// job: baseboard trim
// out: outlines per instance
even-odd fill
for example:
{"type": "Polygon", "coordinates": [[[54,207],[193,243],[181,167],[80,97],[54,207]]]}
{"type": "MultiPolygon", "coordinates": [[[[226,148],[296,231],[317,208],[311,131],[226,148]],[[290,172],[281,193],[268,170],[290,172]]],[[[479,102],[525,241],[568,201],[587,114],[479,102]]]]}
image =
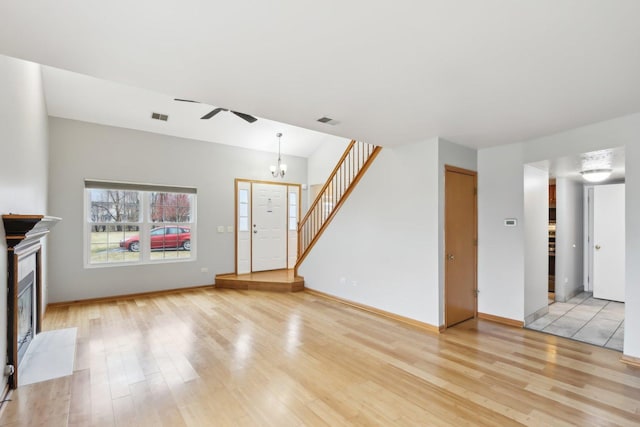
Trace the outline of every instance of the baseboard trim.
{"type": "Polygon", "coordinates": [[[635,357],[626,355],[623,355],[620,360],[622,362],[628,365],[635,367],[640,368],[640,358],[635,357]]]}
{"type": "Polygon", "coordinates": [[[335,301],[336,302],[383,317],[391,319],[427,332],[438,334],[444,330],[444,326],[436,326],[423,322],[373,307],[359,303],[339,297],[319,291],[305,287],[304,292],[320,297],[335,301]]]}
{"type": "Polygon", "coordinates": [[[479,320],[480,319],[486,320],[505,325],[520,328],[524,328],[524,322],[513,319],[497,316],[485,313],[480,313],[479,311],[478,316],[479,320]]]}
{"type": "Polygon", "coordinates": [[[211,288],[215,288],[214,284],[209,285],[201,285],[189,287],[154,291],[138,293],[118,295],[112,296],[70,301],[49,303],[46,307],[61,307],[74,305],[107,302],[119,301],[133,298],[158,296],[163,295],[211,288]]]}
{"type": "Polygon", "coordinates": [[[526,317],[525,320],[524,325],[526,325],[533,322],[547,314],[548,314],[549,310],[549,306],[545,304],[545,306],[538,310],[534,313],[531,315],[526,317]]]}

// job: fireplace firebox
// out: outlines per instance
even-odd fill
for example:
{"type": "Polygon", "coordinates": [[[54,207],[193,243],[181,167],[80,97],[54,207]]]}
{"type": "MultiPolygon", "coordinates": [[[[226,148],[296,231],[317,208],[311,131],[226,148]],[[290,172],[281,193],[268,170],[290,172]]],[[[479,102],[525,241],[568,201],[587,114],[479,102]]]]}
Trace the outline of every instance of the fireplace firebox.
{"type": "Polygon", "coordinates": [[[18,360],[21,361],[30,343],[34,336],[34,303],[35,271],[31,270],[25,278],[19,281],[17,301],[18,308],[17,319],[17,342],[18,360]]]}

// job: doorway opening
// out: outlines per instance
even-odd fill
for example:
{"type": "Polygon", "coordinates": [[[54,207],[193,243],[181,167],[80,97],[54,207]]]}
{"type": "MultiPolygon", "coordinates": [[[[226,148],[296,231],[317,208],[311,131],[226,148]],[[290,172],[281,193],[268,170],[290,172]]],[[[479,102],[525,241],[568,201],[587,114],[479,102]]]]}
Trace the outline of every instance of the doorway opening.
{"type": "MultiPolygon", "coordinates": [[[[525,287],[525,327],[536,330],[622,351],[624,332],[624,258],[624,147],[610,149],[613,172],[608,180],[597,184],[585,182],[581,174],[581,161],[591,153],[584,153],[529,165],[547,172],[546,185],[540,186],[538,191],[547,191],[547,195],[537,199],[548,201],[548,209],[540,209],[537,215],[549,212],[543,232],[547,243],[544,256],[540,248],[534,248],[527,245],[525,249],[525,262],[531,270],[546,271],[547,280],[531,281],[528,272],[525,287]],[[608,195],[612,190],[617,196],[608,195]]],[[[525,223],[536,222],[535,214],[525,207],[525,223]]],[[[525,184],[525,200],[533,187],[525,184]]],[[[546,178],[540,177],[542,184],[546,178]]]]}

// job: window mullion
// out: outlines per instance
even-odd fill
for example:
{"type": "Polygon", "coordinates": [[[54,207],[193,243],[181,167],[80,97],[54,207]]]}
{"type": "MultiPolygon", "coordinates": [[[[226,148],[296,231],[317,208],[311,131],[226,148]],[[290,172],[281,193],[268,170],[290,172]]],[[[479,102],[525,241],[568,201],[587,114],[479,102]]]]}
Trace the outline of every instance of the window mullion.
{"type": "Polygon", "coordinates": [[[141,246],[142,262],[149,262],[151,259],[150,234],[150,193],[145,191],[140,191],[141,197],[141,203],[140,234],[141,246]]]}

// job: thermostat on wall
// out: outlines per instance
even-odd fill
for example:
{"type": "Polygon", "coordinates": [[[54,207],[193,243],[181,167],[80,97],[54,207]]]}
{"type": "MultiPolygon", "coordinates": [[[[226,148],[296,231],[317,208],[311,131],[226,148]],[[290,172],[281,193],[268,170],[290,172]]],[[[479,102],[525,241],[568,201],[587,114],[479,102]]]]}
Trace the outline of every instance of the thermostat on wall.
{"type": "Polygon", "coordinates": [[[517,226],[517,219],[515,218],[506,218],[504,221],[504,226],[509,227],[513,227],[517,226]]]}

